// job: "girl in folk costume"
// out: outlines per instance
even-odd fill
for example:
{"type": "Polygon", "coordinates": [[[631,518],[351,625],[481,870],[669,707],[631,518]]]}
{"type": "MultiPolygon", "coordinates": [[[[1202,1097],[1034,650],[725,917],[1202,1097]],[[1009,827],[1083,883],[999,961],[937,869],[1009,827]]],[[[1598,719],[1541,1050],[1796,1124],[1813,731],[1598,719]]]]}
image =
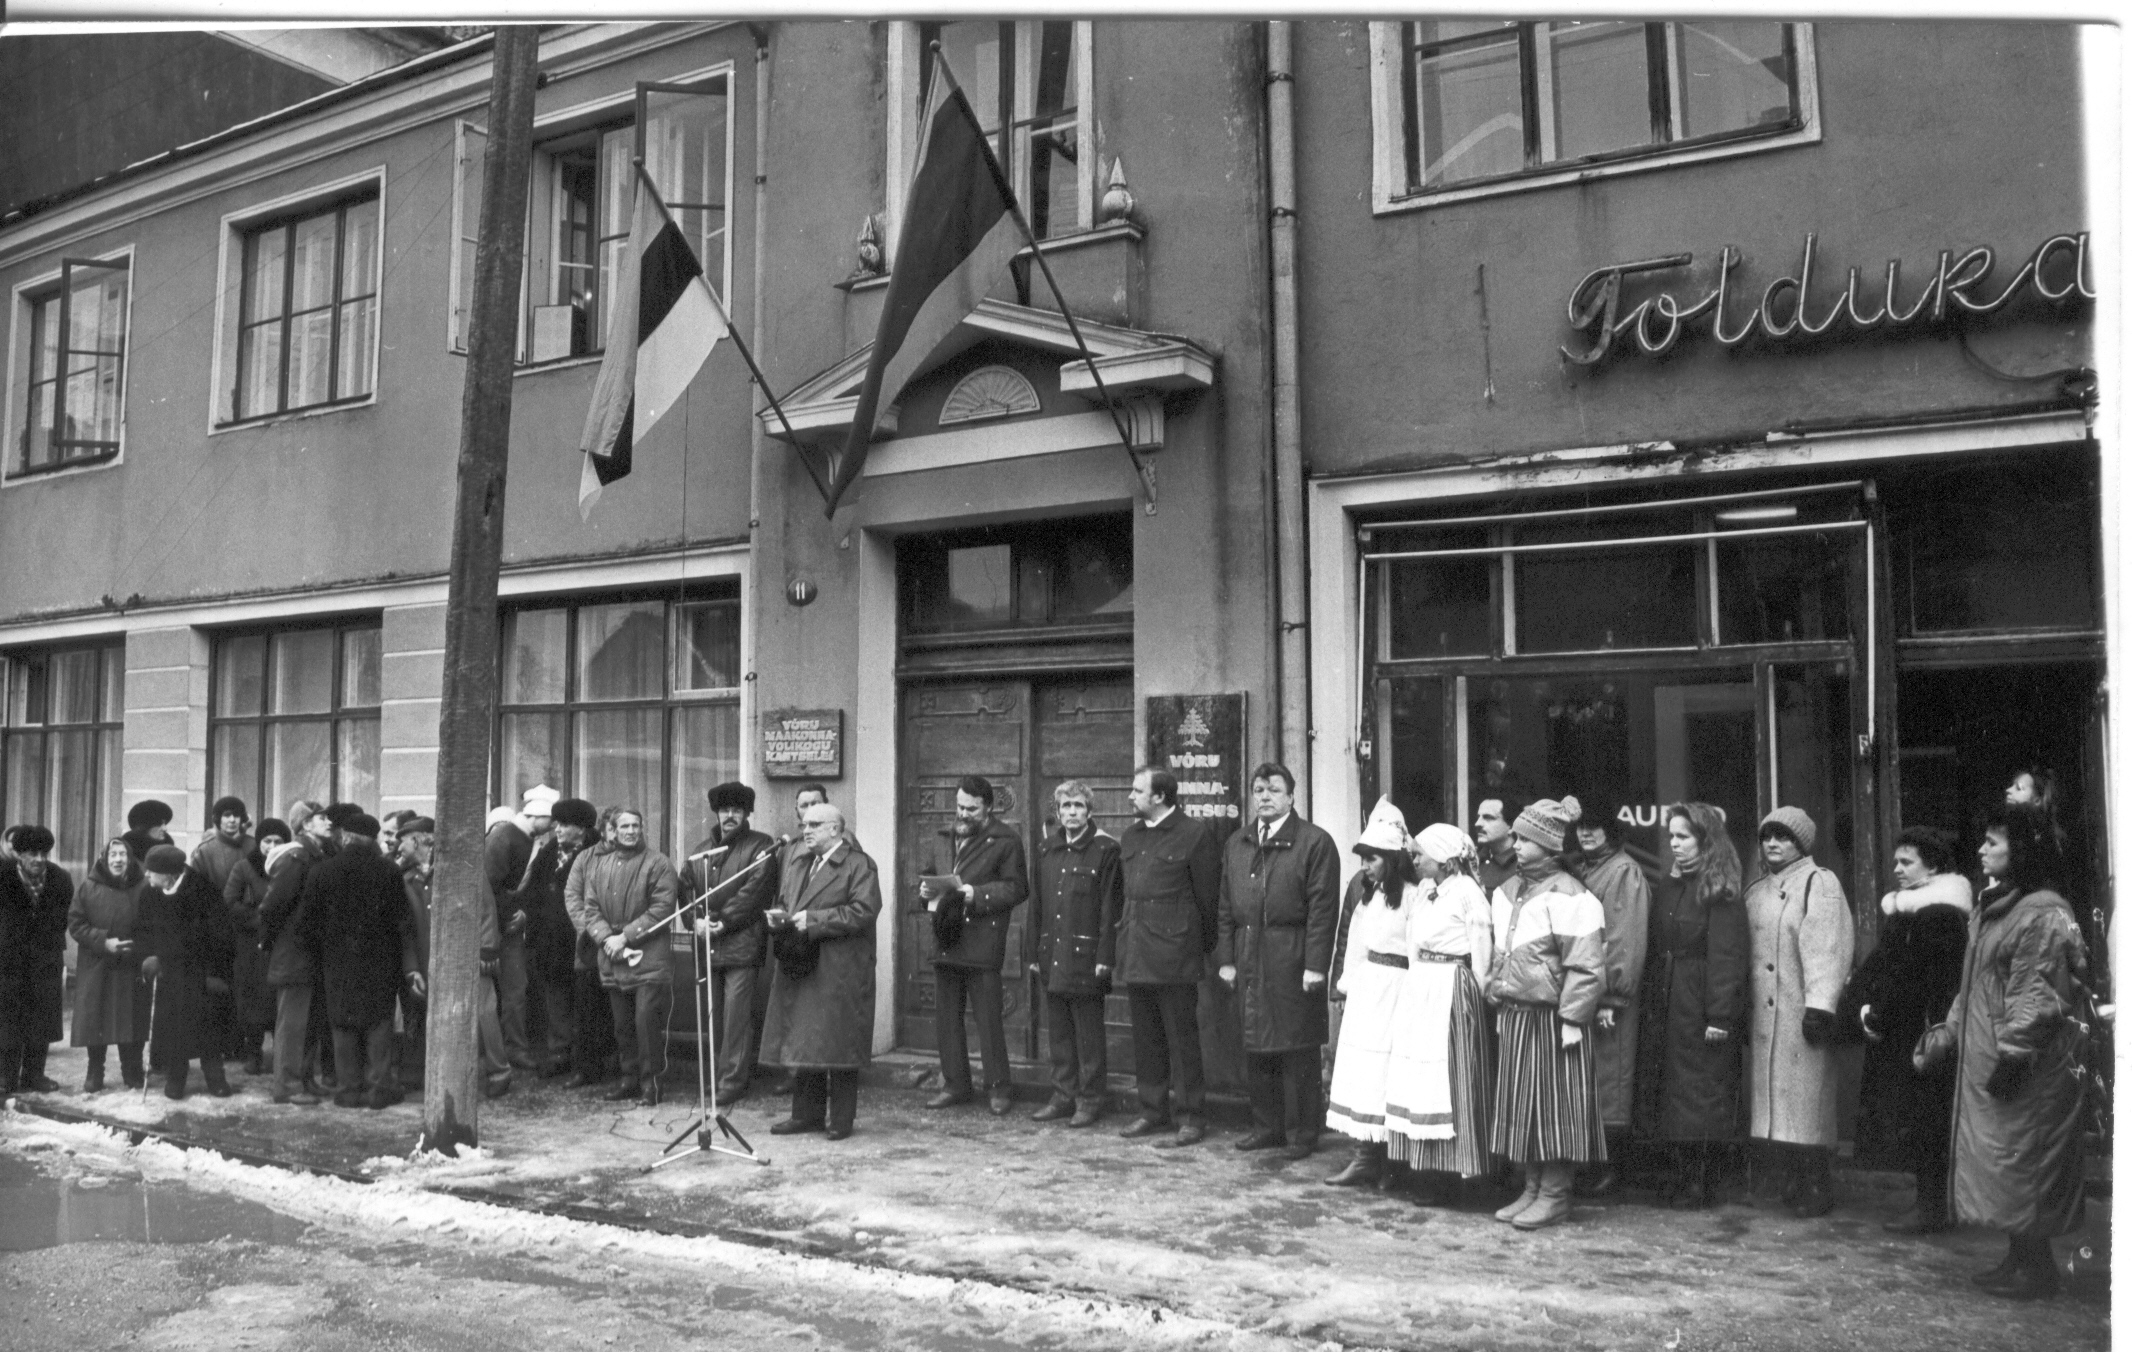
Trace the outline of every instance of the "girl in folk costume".
{"type": "Polygon", "coordinates": [[[1334,970],[1334,991],[1343,1004],[1326,1117],[1327,1127],[1358,1142],[1350,1163],[1327,1181],[1336,1186],[1362,1186],[1383,1181],[1387,1154],[1386,1081],[1394,1050],[1412,1019],[1402,1003],[1405,970],[1409,964],[1406,930],[1416,892],[1404,817],[1388,798],[1379,801],[1353,851],[1364,863],[1353,890],[1363,894],[1344,925],[1342,955],[1334,970]]]}
{"type": "Polygon", "coordinates": [[[1606,1160],[1589,1032],[1603,987],[1604,929],[1601,903],[1566,871],[1562,857],[1565,834],[1579,811],[1574,801],[1542,800],[1521,811],[1513,827],[1519,871],[1499,887],[1492,902],[1496,950],[1485,994],[1496,1007],[1499,1048],[1491,1150],[1525,1167],[1525,1190],[1495,1217],[1525,1231],[1566,1220],[1576,1165],[1606,1160]]]}
{"type": "Polygon", "coordinates": [[[1395,1040],[1389,1075],[1387,1116],[1391,1159],[1441,1180],[1431,1199],[1443,1205],[1455,1200],[1459,1180],[1490,1172],[1489,1128],[1494,1086],[1489,1074],[1485,1008],[1481,984],[1491,967],[1495,947],[1491,912],[1474,875],[1479,861],[1475,843],[1460,829],[1440,822],[1425,829],[1411,847],[1420,881],[1405,931],[1411,963],[1403,979],[1401,1036],[1395,1040]]]}

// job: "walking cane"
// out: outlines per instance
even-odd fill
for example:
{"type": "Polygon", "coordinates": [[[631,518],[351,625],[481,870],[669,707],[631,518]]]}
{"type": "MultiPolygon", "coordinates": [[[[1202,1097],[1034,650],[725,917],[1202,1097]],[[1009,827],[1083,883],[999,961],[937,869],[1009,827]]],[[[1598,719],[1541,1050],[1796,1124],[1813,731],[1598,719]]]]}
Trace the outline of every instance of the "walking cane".
{"type": "MultiPolygon", "coordinates": [[[[700,1153],[723,1153],[764,1165],[769,1164],[731,1124],[717,1103],[715,1076],[708,1072],[712,1051],[706,1032],[706,1007],[710,983],[707,944],[705,958],[697,960],[692,996],[697,1032],[699,1110],[696,1118],[663,1148],[660,1158],[644,1168],[645,1173],[700,1153]],[[738,1149],[715,1141],[711,1127],[738,1144],[738,1149]],[[693,1134],[696,1145],[680,1154],[671,1153],[693,1134]]],[[[677,934],[690,912],[706,906],[716,894],[729,888],[773,860],[791,841],[782,835],[768,849],[729,878],[721,880],[675,912],[660,928],[677,934]]],[[[626,960],[633,968],[641,959],[641,950],[631,949],[626,960]]]]}
{"type": "Polygon", "coordinates": [[[155,1028],[155,1012],[160,983],[157,977],[145,977],[150,986],[150,1007],[147,1033],[144,1048],[144,1057],[141,1069],[142,1081],[140,1089],[140,1102],[145,1105],[148,1086],[148,1075],[153,1056],[153,1036],[155,1028]]]}

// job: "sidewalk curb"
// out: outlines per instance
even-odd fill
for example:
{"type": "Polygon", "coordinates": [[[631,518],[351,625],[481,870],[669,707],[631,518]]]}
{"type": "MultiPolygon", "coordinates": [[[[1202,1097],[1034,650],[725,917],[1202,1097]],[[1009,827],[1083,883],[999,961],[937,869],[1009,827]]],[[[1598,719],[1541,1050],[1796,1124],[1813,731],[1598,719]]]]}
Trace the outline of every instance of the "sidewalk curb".
{"type": "Polygon", "coordinates": [[[127,1137],[135,1147],[150,1139],[185,1150],[204,1150],[241,1163],[293,1172],[326,1176],[357,1184],[369,1184],[376,1181],[368,1175],[292,1159],[262,1151],[251,1150],[213,1139],[178,1133],[18,1097],[0,1100],[0,1108],[65,1124],[98,1126],[127,1137]]]}

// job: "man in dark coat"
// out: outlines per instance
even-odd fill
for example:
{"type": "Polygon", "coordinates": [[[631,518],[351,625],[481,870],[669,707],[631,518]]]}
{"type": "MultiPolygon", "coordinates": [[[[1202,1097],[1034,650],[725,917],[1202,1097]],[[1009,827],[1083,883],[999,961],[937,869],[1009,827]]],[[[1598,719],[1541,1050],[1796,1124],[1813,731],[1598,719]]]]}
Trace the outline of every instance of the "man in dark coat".
{"type": "MultiPolygon", "coordinates": [[[[188,861],[191,868],[202,875],[227,904],[230,878],[240,864],[257,851],[254,839],[248,832],[250,821],[249,810],[240,798],[225,795],[213,804],[208,818],[208,833],[194,848],[188,861]]],[[[237,1006],[249,992],[249,971],[242,957],[233,976],[233,1012],[230,1021],[231,1041],[222,1050],[230,1055],[245,1057],[247,1073],[260,1073],[259,1042],[263,1029],[247,1043],[248,1030],[237,1006]]],[[[246,935],[239,917],[233,913],[232,924],[240,942],[246,935]]]]}
{"type": "Polygon", "coordinates": [[[1123,896],[1118,842],[1090,821],[1093,793],[1085,782],[1070,779],[1058,785],[1053,794],[1059,828],[1043,843],[1036,870],[1037,961],[1030,968],[1043,984],[1052,1084],[1052,1100],[1032,1116],[1037,1121],[1069,1120],[1070,1127],[1085,1128],[1100,1120],[1107,1091],[1107,1052],[1103,1002],[1110,988],[1123,896]]]}
{"type": "Polygon", "coordinates": [[[1004,994],[1001,976],[1010,914],[1028,893],[1026,856],[1019,832],[992,817],[996,790],[982,776],[970,775],[959,781],[954,822],[925,844],[917,895],[933,920],[936,1036],[944,1087],[924,1105],[933,1110],[969,1102],[973,1097],[963,1011],[967,1004],[978,1029],[985,1089],[992,1114],[1002,1117],[1011,1107],[1011,1084],[1004,1023],[1004,994]]]}
{"type": "Polygon", "coordinates": [[[1339,915],[1339,851],[1328,833],[1294,813],[1295,777],[1286,767],[1268,762],[1253,771],[1252,792],[1257,820],[1232,836],[1225,849],[1217,956],[1220,980],[1238,992],[1254,1130],[1236,1143],[1240,1151],[1285,1146],[1290,1158],[1302,1159],[1314,1151],[1323,1121],[1320,1063],[1328,1029],[1327,984],[1339,915]]]}
{"type": "Polygon", "coordinates": [[[0,1093],[22,1089],[54,1093],[60,1086],[45,1073],[49,1045],[64,1035],[64,958],[68,912],[73,901],[73,882],[65,870],[50,863],[49,856],[55,842],[52,832],[41,825],[13,827],[8,836],[12,862],[0,863],[0,1093]]]}
{"type": "Polygon", "coordinates": [[[1217,940],[1221,845],[1213,831],[1177,808],[1177,780],[1165,770],[1143,766],[1135,775],[1129,799],[1139,819],[1127,826],[1119,844],[1124,907],[1118,929],[1116,979],[1127,986],[1131,1010],[1139,1115],[1121,1135],[1133,1139],[1171,1131],[1174,1119],[1175,1135],[1157,1148],[1193,1145],[1205,1138],[1204,1079],[1198,1012],[1199,986],[1206,974],[1205,959],[1217,940]]]}
{"type": "Polygon", "coordinates": [[[526,917],[525,940],[528,1009],[540,1013],[540,1036],[533,1050],[540,1077],[547,1079],[568,1073],[578,1032],[575,999],[577,932],[568,913],[565,894],[567,878],[576,859],[597,828],[597,811],[585,800],[565,799],[553,804],[552,829],[540,836],[514,899],[526,917]]]}
{"type": "Polygon", "coordinates": [[[260,908],[259,945],[269,953],[267,981],[276,996],[273,1102],[315,1107],[320,1101],[313,1089],[310,1050],[316,1039],[311,1035],[324,1021],[311,1019],[317,977],[315,949],[302,922],[304,888],[310,871],[339,848],[334,827],[322,808],[306,803],[291,813],[296,839],[267,856],[268,895],[260,908]]]}
{"type": "Polygon", "coordinates": [[[561,795],[543,783],[524,791],[521,808],[513,814],[500,807],[492,816],[484,847],[484,866],[497,909],[501,938],[496,979],[500,1028],[509,1063],[512,1069],[534,1070],[538,1068],[529,1039],[527,953],[528,916],[522,891],[536,844],[552,830],[552,807],[561,795]]]}
{"type": "Polygon", "coordinates": [[[883,905],[874,861],[843,839],[843,817],[836,807],[821,802],[807,808],[804,818],[805,854],[788,859],[777,904],[766,913],[777,961],[763,1042],[764,1058],[793,1072],[792,1116],[770,1128],[776,1136],[825,1130],[829,1140],[848,1138],[854,1126],[859,1072],[871,1059],[874,1009],[875,925],[883,905]]]}
{"type": "Polygon", "coordinates": [[[709,963],[708,1012],[716,1054],[716,1092],[721,1106],[740,1101],[748,1090],[758,1038],[755,1013],[758,984],[767,952],[767,934],[762,915],[777,896],[780,872],[777,841],[749,827],[756,800],[752,787],[731,781],[710,788],[707,801],[718,822],[712,834],[693,850],[683,870],[684,904],[714,888],[720,889],[695,920],[696,934],[704,945],[698,960],[709,963]]]}
{"type": "Polygon", "coordinates": [[[337,1083],[336,1106],[381,1109],[401,1100],[393,1079],[391,1027],[397,996],[403,982],[418,995],[424,991],[415,951],[414,928],[399,872],[375,845],[380,824],[366,813],[343,821],[339,853],[312,869],[304,882],[301,923],[319,953],[327,1014],[333,1030],[337,1083]],[[367,1095],[356,1088],[360,1081],[367,1087],[367,1095]],[[359,1066],[368,1071],[359,1082],[359,1066]]]}
{"type": "Polygon", "coordinates": [[[185,1097],[189,1061],[197,1057],[210,1094],[220,1098],[231,1095],[219,1054],[226,1043],[234,961],[233,932],[222,897],[202,875],[190,868],[183,850],[165,843],[150,849],[142,865],[149,882],[135,939],[143,952],[142,973],[155,981],[149,1064],[164,1070],[166,1098],[181,1100],[185,1097]]]}

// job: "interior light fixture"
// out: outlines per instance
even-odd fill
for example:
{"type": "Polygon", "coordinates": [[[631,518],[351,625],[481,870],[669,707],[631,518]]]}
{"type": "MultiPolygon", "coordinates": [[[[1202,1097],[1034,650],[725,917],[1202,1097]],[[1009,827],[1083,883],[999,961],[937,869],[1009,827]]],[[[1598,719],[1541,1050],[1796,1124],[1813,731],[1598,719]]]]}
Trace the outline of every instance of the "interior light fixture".
{"type": "Polygon", "coordinates": [[[1798,515],[1798,507],[1794,504],[1759,504],[1721,510],[1715,513],[1715,522],[1722,526],[1753,525],[1795,521],[1798,515]]]}

